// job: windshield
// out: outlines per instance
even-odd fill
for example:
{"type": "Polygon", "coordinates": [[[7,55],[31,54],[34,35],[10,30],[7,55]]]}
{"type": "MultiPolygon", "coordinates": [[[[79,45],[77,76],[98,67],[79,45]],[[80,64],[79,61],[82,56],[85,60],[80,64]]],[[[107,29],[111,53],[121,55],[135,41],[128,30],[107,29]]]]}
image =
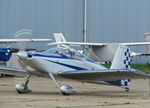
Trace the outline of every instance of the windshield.
{"type": "Polygon", "coordinates": [[[52,54],[58,54],[58,48],[56,47],[57,48],[52,48],[47,50],[46,52],[52,54]]]}
{"type": "Polygon", "coordinates": [[[68,57],[72,59],[81,60],[87,60],[93,62],[95,62],[89,58],[86,56],[85,56],[81,53],[76,50],[69,48],[60,48],[56,47],[54,48],[48,49],[46,52],[46,53],[51,54],[56,54],[63,57],[68,57]]]}
{"type": "Polygon", "coordinates": [[[82,54],[77,51],[73,49],[65,48],[59,48],[55,47],[57,48],[52,48],[46,51],[47,53],[52,54],[58,54],[62,56],[72,57],[75,58],[77,57],[80,58],[78,57],[83,58],[84,56],[82,54]]]}

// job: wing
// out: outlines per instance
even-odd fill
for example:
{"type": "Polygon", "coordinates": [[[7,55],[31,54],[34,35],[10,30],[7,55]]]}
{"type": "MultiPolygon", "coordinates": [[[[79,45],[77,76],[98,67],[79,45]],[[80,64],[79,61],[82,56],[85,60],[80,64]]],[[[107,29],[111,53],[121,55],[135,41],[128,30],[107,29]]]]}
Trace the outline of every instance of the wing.
{"type": "Polygon", "coordinates": [[[48,42],[53,40],[50,39],[0,39],[0,43],[11,43],[24,42],[48,42]]]}
{"type": "Polygon", "coordinates": [[[133,42],[129,43],[121,43],[122,45],[133,46],[139,46],[146,45],[150,45],[150,42],[133,42]]]}
{"type": "Polygon", "coordinates": [[[112,69],[106,69],[102,70],[89,70],[75,71],[59,72],[58,75],[59,76],[70,79],[85,81],[98,80],[106,81],[111,80],[126,79],[150,79],[150,74],[146,74],[140,71],[132,69],[120,69],[122,70],[118,69],[120,70],[112,69]]]}
{"type": "Polygon", "coordinates": [[[150,42],[139,42],[125,43],[92,43],[78,42],[53,42],[55,43],[51,43],[47,45],[55,45],[64,44],[74,46],[104,46],[112,44],[120,44],[128,46],[139,46],[146,45],[150,45],[150,42]]]}
{"type": "Polygon", "coordinates": [[[107,44],[103,43],[91,43],[77,42],[53,42],[55,43],[50,43],[47,45],[55,45],[64,44],[74,46],[105,46],[107,44]]]}
{"type": "Polygon", "coordinates": [[[29,74],[29,73],[24,70],[21,68],[12,67],[4,66],[0,66],[0,73],[5,74],[19,76],[25,76],[29,74]]]}

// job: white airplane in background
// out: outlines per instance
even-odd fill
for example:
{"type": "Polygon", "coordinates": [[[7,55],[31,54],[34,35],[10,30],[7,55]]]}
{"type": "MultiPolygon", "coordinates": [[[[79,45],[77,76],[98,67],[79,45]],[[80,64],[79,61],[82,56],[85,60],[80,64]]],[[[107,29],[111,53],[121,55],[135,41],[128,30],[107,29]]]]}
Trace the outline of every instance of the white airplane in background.
{"type": "MultiPolygon", "coordinates": [[[[18,84],[16,85],[16,89],[18,93],[26,93],[30,91],[27,86],[31,77],[35,75],[40,77],[51,78],[55,84],[59,87],[60,91],[65,95],[70,95],[76,93],[76,92],[71,86],[67,85],[61,85],[57,80],[57,78],[69,79],[78,81],[91,83],[106,84],[121,86],[124,86],[127,90],[128,91],[128,85],[129,81],[123,79],[150,79],[150,75],[137,70],[133,69],[130,68],[130,50],[128,47],[121,44],[118,47],[110,69],[108,69],[103,66],[98,64],[92,60],[80,53],[76,50],[64,44],[58,44],[57,47],[46,50],[48,51],[40,52],[33,52],[21,51],[17,53],[18,62],[22,68],[9,67],[3,66],[0,67],[0,71],[1,73],[19,76],[27,76],[24,84],[18,84]],[[115,82],[118,81],[120,82],[115,82]]],[[[55,37],[56,40],[61,38],[55,37]]]]}
{"type": "MultiPolygon", "coordinates": [[[[128,46],[137,46],[150,45],[150,42],[140,42],[124,43],[93,43],[77,42],[67,42],[62,33],[54,33],[54,35],[59,37],[56,41],[56,42],[48,44],[51,45],[60,44],[72,46],[81,46],[83,47],[83,51],[85,55],[91,58],[96,61],[99,61],[101,63],[103,62],[111,64],[111,62],[112,62],[116,51],[119,44],[125,45],[128,46]]],[[[146,53],[138,53],[131,51],[131,57],[138,56],[149,56],[150,54],[146,53]]]]}

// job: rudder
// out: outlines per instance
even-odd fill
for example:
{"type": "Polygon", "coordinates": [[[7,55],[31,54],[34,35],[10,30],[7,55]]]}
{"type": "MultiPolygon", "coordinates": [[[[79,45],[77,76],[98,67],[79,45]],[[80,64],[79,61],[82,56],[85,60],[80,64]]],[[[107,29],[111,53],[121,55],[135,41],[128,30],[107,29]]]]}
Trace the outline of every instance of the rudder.
{"type": "Polygon", "coordinates": [[[114,57],[112,64],[110,68],[111,69],[130,69],[131,62],[130,53],[131,53],[129,47],[128,47],[124,45],[119,44],[114,57]]]}
{"type": "MultiPolygon", "coordinates": [[[[54,33],[54,37],[57,43],[62,42],[66,42],[66,40],[63,34],[64,33],[54,33]]],[[[58,44],[57,47],[69,48],[69,46],[65,44],[58,44]]]]}

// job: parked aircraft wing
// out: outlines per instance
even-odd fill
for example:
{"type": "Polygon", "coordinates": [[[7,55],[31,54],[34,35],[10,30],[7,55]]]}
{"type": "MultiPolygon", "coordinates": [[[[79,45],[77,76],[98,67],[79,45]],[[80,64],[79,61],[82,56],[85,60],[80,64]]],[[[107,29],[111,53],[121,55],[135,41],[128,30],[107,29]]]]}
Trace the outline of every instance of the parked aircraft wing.
{"type": "Polygon", "coordinates": [[[106,81],[111,80],[126,79],[150,79],[150,74],[146,74],[140,71],[132,69],[117,69],[119,70],[115,69],[105,69],[103,70],[89,70],[75,71],[59,72],[58,75],[59,76],[70,79],[85,81],[95,80],[99,80],[106,81]]]}
{"type": "Polygon", "coordinates": [[[112,44],[120,44],[128,46],[139,46],[146,45],[150,45],[150,42],[139,42],[125,43],[89,43],[85,42],[87,43],[81,42],[53,42],[55,43],[50,43],[47,45],[55,45],[64,44],[74,46],[106,46],[112,44]]]}
{"type": "Polygon", "coordinates": [[[146,45],[150,45],[150,42],[137,42],[123,43],[95,43],[81,42],[67,42],[63,34],[64,33],[54,33],[54,35],[56,42],[55,43],[51,43],[48,45],[58,45],[56,46],[63,45],[73,45],[88,46],[103,46],[113,44],[120,44],[128,46],[133,46],[146,45]]]}
{"type": "Polygon", "coordinates": [[[139,46],[146,45],[150,45],[150,42],[133,42],[129,43],[122,43],[122,45],[131,46],[139,46]]]}
{"type": "Polygon", "coordinates": [[[55,45],[64,44],[74,46],[104,46],[108,44],[102,43],[91,43],[77,42],[53,42],[55,43],[50,43],[47,45],[55,45]]]}
{"type": "Polygon", "coordinates": [[[144,56],[150,56],[150,53],[142,53],[139,55],[144,56]]]}
{"type": "Polygon", "coordinates": [[[5,74],[19,76],[24,76],[30,74],[21,68],[12,67],[4,66],[0,66],[0,73],[5,74]]]}
{"type": "Polygon", "coordinates": [[[51,39],[0,39],[0,43],[10,43],[23,42],[48,42],[53,40],[51,39]]]}

